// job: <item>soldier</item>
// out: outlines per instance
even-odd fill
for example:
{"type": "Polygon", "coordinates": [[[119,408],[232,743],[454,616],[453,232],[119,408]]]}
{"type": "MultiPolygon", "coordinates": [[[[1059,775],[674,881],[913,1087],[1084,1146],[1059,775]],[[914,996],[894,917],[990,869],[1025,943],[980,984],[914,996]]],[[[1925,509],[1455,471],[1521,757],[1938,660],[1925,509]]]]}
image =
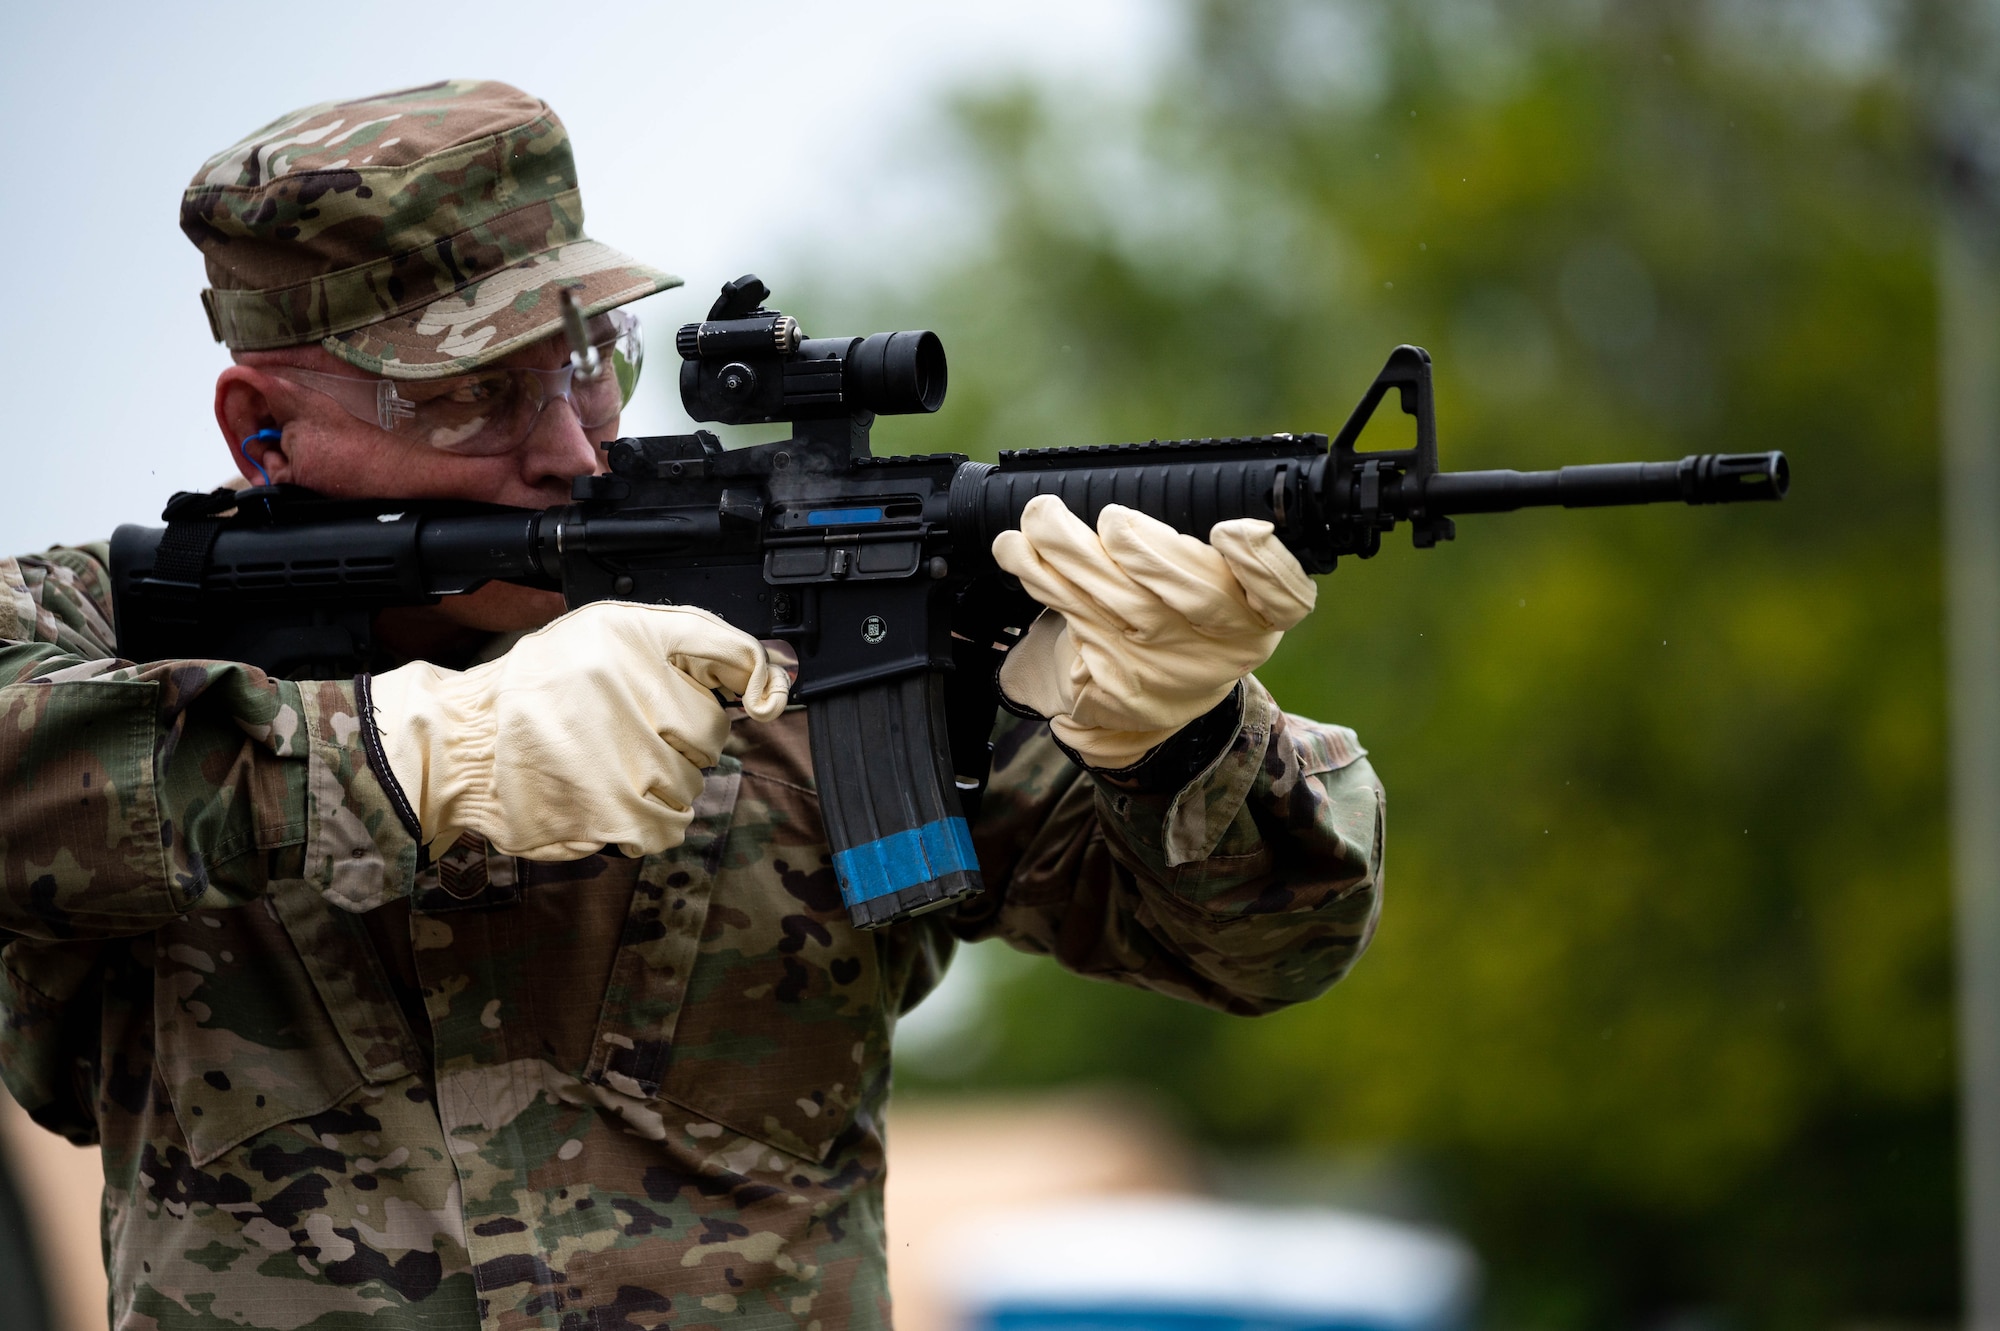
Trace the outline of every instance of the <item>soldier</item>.
{"type": "MultiPolygon", "coordinates": [[[[42,1125],[103,1148],[105,1245],[116,1328],[553,1327],[886,1326],[882,1126],[893,1024],[935,985],[956,941],[998,937],[1078,971],[1250,1015],[1315,996],[1347,970],[1373,929],[1380,883],[1382,792],[1351,732],[1283,714],[1250,673],[1311,605],[1313,586],[1262,523],[1223,524],[1206,545],[1119,509],[1092,531],[1053,501],[1038,501],[995,553],[1049,609],[1006,663],[992,787],[972,830],[989,891],[954,910],[863,934],[847,924],[817,809],[804,718],[760,644],[697,610],[605,604],[564,615],[552,595],[499,585],[381,625],[405,665],[355,682],[286,682],[237,663],[117,660],[104,544],[0,562],[0,984],[5,1082],[42,1125]]],[[[502,83],[448,82],[289,114],[206,162],[183,198],[182,226],[207,259],[211,329],[235,356],[216,384],[216,418],[242,473],[341,494],[557,504],[617,432],[620,379],[579,380],[567,367],[557,296],[576,289],[603,349],[636,369],[636,327],[622,306],[677,282],[586,237],[567,135],[548,106],[502,83]]]]}

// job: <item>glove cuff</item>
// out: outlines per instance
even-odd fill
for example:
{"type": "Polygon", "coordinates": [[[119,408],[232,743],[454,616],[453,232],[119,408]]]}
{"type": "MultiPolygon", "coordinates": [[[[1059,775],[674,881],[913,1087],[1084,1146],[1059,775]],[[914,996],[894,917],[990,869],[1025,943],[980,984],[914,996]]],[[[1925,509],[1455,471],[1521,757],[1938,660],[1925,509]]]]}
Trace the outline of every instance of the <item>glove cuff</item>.
{"type": "Polygon", "coordinates": [[[418,841],[432,842],[463,830],[488,834],[495,822],[493,779],[494,719],[484,705],[493,664],[461,673],[418,661],[370,678],[367,722],[373,730],[372,745],[419,828],[418,841]]]}
{"type": "Polygon", "coordinates": [[[354,683],[360,723],[360,736],[368,765],[383,789],[399,822],[415,842],[422,846],[424,838],[420,821],[407,793],[398,779],[386,756],[375,714],[372,675],[362,674],[355,677],[354,683]]]}
{"type": "Polygon", "coordinates": [[[1127,766],[1115,769],[1100,768],[1052,732],[1058,747],[1080,767],[1109,782],[1139,794],[1171,794],[1183,789],[1211,766],[1233,742],[1242,725],[1244,686],[1240,680],[1216,706],[1175,732],[1127,766]]]}

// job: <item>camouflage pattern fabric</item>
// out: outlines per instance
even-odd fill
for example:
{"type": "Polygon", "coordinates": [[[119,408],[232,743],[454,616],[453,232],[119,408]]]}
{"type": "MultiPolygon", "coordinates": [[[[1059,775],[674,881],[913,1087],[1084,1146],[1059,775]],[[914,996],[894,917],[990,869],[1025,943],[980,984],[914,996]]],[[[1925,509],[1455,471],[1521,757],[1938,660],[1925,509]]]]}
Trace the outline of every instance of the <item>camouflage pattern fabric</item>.
{"type": "Polygon", "coordinates": [[[990,892],[958,910],[863,934],[846,923],[817,808],[802,709],[767,727],[741,721],[702,794],[686,844],[663,856],[525,865],[466,839],[425,871],[362,758],[351,684],[277,682],[241,665],[184,661],[135,667],[114,660],[103,546],[0,562],[0,1015],[0,1071],[42,1124],[103,1147],[113,1326],[121,1331],[364,1328],[793,1328],[826,1331],[888,1326],[883,1219],[884,1119],[894,1021],[934,986],[957,940],[999,937],[1083,973],[1249,1014],[1315,996],[1352,965],[1377,917],[1382,851],[1382,791],[1351,732],[1285,715],[1252,679],[1228,750],[1182,791],[1140,796],[1070,764],[1041,724],[1002,719],[992,788],[974,829],[990,892]]]}
{"type": "Polygon", "coordinates": [[[241,352],[317,343],[352,365],[396,379],[442,378],[493,361],[558,331],[560,288],[576,287],[588,315],[679,285],[680,280],[585,237],[580,193],[567,131],[547,104],[504,83],[455,80],[371,97],[308,107],[280,118],[206,161],[182,197],[181,228],[205,255],[211,287],[202,293],[214,338],[241,352]]]}

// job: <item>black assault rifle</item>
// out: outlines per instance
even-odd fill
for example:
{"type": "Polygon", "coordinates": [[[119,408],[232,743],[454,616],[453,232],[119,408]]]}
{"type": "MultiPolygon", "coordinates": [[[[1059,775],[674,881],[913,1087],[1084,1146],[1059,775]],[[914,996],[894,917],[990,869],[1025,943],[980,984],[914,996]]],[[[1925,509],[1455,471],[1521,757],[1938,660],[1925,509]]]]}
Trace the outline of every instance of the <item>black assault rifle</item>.
{"type": "Polygon", "coordinates": [[[872,928],[981,890],[967,823],[989,774],[996,664],[1038,609],[991,561],[991,543],[1037,494],[1054,494],[1090,524],[1112,502],[1143,511],[1199,538],[1225,518],[1265,518],[1309,572],[1330,572],[1342,554],[1369,558],[1396,523],[1409,523],[1419,549],[1453,537],[1455,514],[1678,501],[1692,504],[1781,499],[1789,467],[1779,452],[1522,471],[1439,472],[1428,353],[1398,346],[1337,436],[1286,434],[1002,452],[996,465],[949,454],[873,457],[868,436],[875,415],[936,412],[946,395],[946,356],[930,331],[806,339],[793,318],[761,307],[769,290],[752,275],[727,284],[705,321],[678,330],[682,401],[694,419],[734,424],[792,421],[790,439],[725,451],[712,433],[617,440],[606,473],[575,479],[572,504],[541,511],[423,500],[339,501],[286,485],[174,497],[161,528],[121,526],[111,544],[120,654],[131,660],[233,659],[293,678],[336,678],[383,666],[371,621],[383,607],[430,603],[498,579],[561,591],[571,606],[608,598],[702,606],[758,638],[786,640],[799,655],[794,698],[807,703],[815,776],[838,879],[853,922],[872,928]],[[1412,449],[1360,452],[1355,443],[1389,389],[1417,425],[1412,449]]]}

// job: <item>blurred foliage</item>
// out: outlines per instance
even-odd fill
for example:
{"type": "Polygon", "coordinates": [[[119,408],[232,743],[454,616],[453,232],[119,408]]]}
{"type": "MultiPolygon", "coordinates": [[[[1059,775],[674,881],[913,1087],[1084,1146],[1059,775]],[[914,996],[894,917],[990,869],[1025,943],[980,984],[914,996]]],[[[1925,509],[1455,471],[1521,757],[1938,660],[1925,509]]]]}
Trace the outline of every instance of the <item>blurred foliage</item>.
{"type": "Polygon", "coordinates": [[[1390,792],[1387,910],[1373,950],[1330,997],[1248,1022],[1032,967],[1007,969],[985,1059],[963,1076],[900,1072],[905,1089],[1120,1079],[1157,1089],[1216,1145],[1390,1149],[1438,1180],[1440,1216],[1469,1234],[1489,1262],[1494,1325],[1588,1326],[1703,1316],[1755,1327],[1952,1317],[1956,1282],[1930,187],[1916,112],[1879,64],[1820,56],[1686,7],[1250,2],[1192,8],[1188,53],[1141,106],[1021,89],[968,98],[957,117],[991,220],[980,254],[924,291],[883,300],[945,333],[954,360],[950,406],[936,420],[884,422],[884,439],[987,456],[997,447],[1338,427],[1394,342],[1432,348],[1446,467],[1522,467],[1783,447],[1795,466],[1794,495],[1782,507],[1548,512],[1461,520],[1458,542],[1419,554],[1402,539],[1322,580],[1321,608],[1261,674],[1288,709],[1356,726],[1390,792]]]}

